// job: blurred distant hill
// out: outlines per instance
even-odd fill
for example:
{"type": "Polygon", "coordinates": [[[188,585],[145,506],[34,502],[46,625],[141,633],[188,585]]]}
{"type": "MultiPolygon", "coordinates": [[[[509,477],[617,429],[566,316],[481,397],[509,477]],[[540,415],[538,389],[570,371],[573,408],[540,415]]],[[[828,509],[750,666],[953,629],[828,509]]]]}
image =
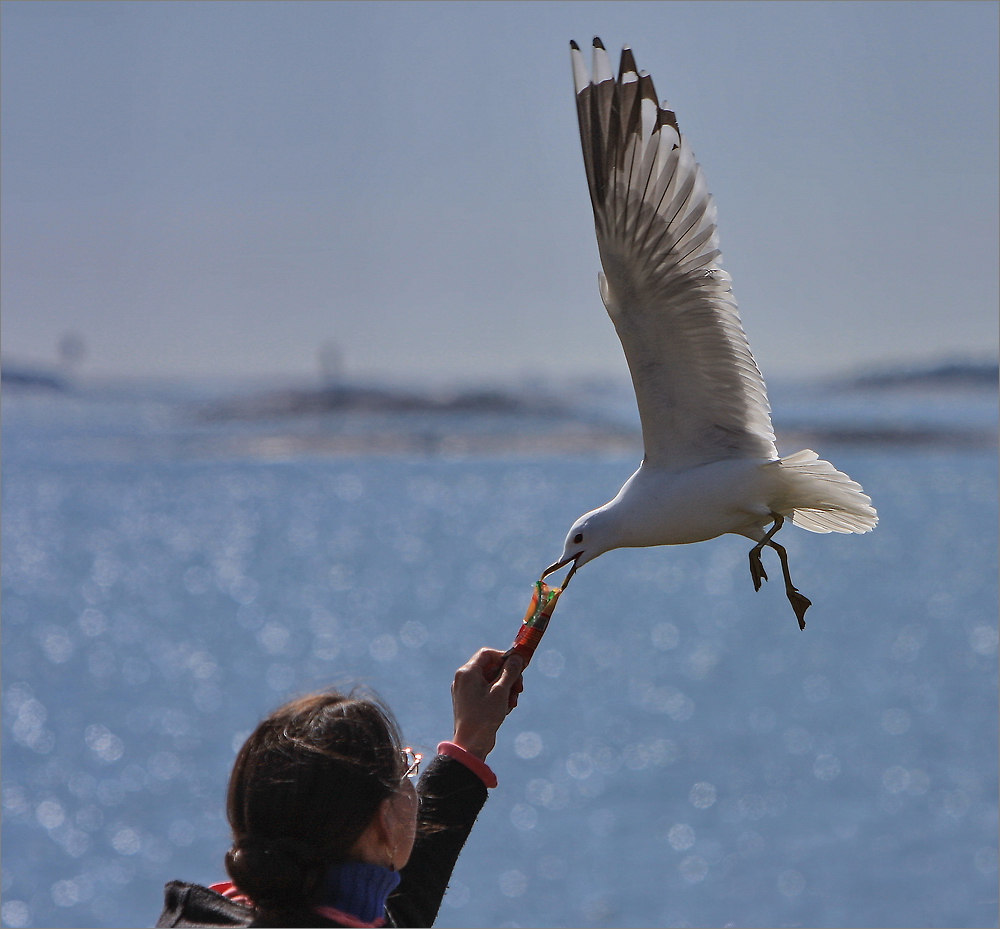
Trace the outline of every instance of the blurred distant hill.
{"type": "Polygon", "coordinates": [[[881,371],[854,377],[847,385],[863,389],[893,388],[972,389],[982,389],[997,388],[1000,383],[1000,362],[989,361],[980,363],[951,362],[919,367],[911,367],[881,371]]]}
{"type": "Polygon", "coordinates": [[[68,383],[64,377],[52,371],[41,368],[26,367],[4,362],[0,370],[0,380],[4,388],[52,391],[67,391],[68,383]]]}
{"type": "Polygon", "coordinates": [[[316,389],[288,389],[229,399],[203,407],[199,415],[206,420],[253,419],[341,412],[368,413],[406,413],[423,412],[491,414],[523,414],[558,415],[565,413],[560,404],[550,399],[522,397],[499,389],[484,389],[434,393],[379,387],[343,384],[316,389]]]}
{"type": "MultiPolygon", "coordinates": [[[[71,377],[61,368],[4,363],[2,370],[4,393],[45,419],[53,410],[72,407],[73,423],[100,422],[93,434],[113,433],[115,447],[138,455],[169,447],[194,455],[276,456],[415,453],[426,454],[574,454],[615,453],[642,454],[642,439],[634,395],[628,381],[526,382],[499,387],[474,386],[449,390],[343,382],[310,388],[276,384],[269,388],[188,382],[130,382],[71,377]]],[[[779,452],[784,455],[805,447],[992,449],[997,445],[997,404],[1000,363],[940,361],[931,364],[863,372],[838,380],[773,381],[768,385],[779,452]]]]}
{"type": "MultiPolygon", "coordinates": [[[[553,417],[579,416],[581,403],[557,398],[563,392],[554,388],[548,395],[495,388],[445,392],[427,392],[343,383],[314,389],[284,389],[230,398],[203,407],[198,415],[205,420],[253,420],[343,412],[366,413],[450,413],[534,415],[553,417]]],[[[833,383],[834,389],[861,390],[910,389],[935,390],[979,390],[995,388],[1000,384],[1000,362],[947,362],[866,373],[833,383]]]]}

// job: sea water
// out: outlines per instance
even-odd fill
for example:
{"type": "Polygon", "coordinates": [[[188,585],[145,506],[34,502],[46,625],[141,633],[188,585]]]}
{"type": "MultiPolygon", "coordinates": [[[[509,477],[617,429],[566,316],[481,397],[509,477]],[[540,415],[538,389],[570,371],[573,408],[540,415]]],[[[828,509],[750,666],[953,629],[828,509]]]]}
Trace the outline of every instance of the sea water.
{"type": "MultiPolygon", "coordinates": [[[[997,922],[997,516],[995,451],[983,449],[819,448],[866,487],[880,511],[878,531],[858,538],[782,530],[796,584],[814,603],[801,633],[781,588],[777,559],[764,560],[773,580],[753,592],[745,540],[729,537],[693,546],[612,552],[582,569],[561,601],[490,761],[500,779],[459,861],[438,921],[439,926],[989,926],[997,922]]],[[[3,505],[3,921],[9,926],[141,926],[156,921],[166,880],[223,880],[225,781],[236,750],[260,717],[288,698],[327,685],[369,684],[394,707],[409,742],[426,752],[451,734],[449,685],[454,670],[482,645],[506,648],[516,632],[540,569],[556,559],[573,518],[611,497],[636,464],[634,456],[292,456],[193,454],[162,407],[138,402],[12,397],[5,405],[3,505]]]]}

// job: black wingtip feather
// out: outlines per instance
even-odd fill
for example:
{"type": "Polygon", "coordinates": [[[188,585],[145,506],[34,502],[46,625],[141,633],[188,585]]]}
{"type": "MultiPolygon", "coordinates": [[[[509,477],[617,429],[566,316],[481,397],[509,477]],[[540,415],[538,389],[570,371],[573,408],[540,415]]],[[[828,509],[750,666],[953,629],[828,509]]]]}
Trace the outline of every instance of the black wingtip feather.
{"type": "Polygon", "coordinates": [[[572,50],[580,51],[579,46],[576,42],[575,40],[570,40],[570,46],[572,50]]]}
{"type": "Polygon", "coordinates": [[[658,110],[658,125],[668,125],[675,129],[678,133],[680,132],[676,117],[674,112],[668,108],[660,106],[658,110]]]}
{"type": "Polygon", "coordinates": [[[603,43],[599,37],[595,36],[593,40],[593,47],[602,49],[606,49],[603,43]]]}
{"type": "Polygon", "coordinates": [[[637,69],[633,54],[629,46],[625,46],[622,50],[619,73],[619,81],[627,73],[636,72],[637,69]]]}

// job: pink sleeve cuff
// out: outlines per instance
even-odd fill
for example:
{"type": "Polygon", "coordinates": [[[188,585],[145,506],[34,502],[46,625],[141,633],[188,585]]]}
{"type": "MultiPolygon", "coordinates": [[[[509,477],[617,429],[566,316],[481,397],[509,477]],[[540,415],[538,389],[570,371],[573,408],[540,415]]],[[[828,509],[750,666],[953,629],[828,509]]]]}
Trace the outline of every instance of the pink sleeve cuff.
{"type": "Polygon", "coordinates": [[[448,756],[461,763],[478,776],[488,789],[497,786],[498,781],[496,776],[489,766],[484,762],[453,742],[443,741],[437,747],[437,754],[448,756]]]}

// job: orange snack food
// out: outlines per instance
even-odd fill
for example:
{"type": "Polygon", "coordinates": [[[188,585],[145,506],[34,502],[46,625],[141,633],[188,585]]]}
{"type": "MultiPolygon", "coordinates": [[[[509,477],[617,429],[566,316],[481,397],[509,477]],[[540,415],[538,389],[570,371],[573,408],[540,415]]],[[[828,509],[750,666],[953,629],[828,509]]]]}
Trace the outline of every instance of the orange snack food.
{"type": "Polygon", "coordinates": [[[523,658],[526,668],[543,636],[562,590],[558,587],[551,587],[540,580],[535,582],[533,595],[521,627],[512,645],[505,655],[518,654],[523,658]]]}

